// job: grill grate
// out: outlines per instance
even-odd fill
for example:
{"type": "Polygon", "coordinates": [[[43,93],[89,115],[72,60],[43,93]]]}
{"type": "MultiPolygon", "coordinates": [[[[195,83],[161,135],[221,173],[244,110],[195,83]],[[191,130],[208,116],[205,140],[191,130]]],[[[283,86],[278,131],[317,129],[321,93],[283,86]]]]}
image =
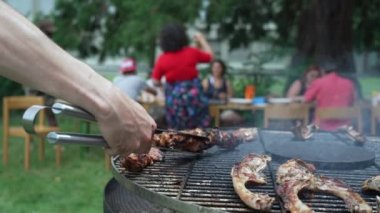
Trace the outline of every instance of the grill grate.
{"type": "MultiPolygon", "coordinates": [[[[264,148],[262,144],[265,144],[282,140],[292,139],[292,134],[288,132],[268,131],[261,131],[260,137],[253,142],[240,145],[234,150],[228,151],[216,148],[212,148],[202,155],[197,155],[189,153],[173,152],[166,152],[164,161],[149,167],[138,173],[126,172],[125,177],[150,190],[169,197],[183,201],[228,212],[252,212],[252,210],[245,206],[234,192],[230,175],[231,168],[235,163],[240,161],[243,157],[252,152],[259,153],[264,153],[264,148]]],[[[376,208],[375,196],[370,194],[365,194],[360,191],[363,180],[376,175],[380,175],[379,168],[374,165],[360,170],[327,170],[317,169],[317,174],[324,175],[341,179],[349,185],[365,199],[375,212],[376,208]]],[[[311,197],[303,197],[302,200],[317,212],[347,212],[344,202],[334,196],[316,193],[311,197]]],[[[268,185],[249,187],[253,192],[260,192],[275,197],[274,179],[274,174],[280,164],[274,161],[268,167],[264,173],[266,174],[268,185]]],[[[332,141],[348,145],[353,141],[344,141],[341,136],[329,133],[316,133],[312,142],[318,142],[332,141]]],[[[368,142],[363,147],[373,150],[378,154],[380,150],[380,138],[368,138],[368,142]]],[[[281,212],[281,203],[277,197],[271,212],[281,212]]],[[[376,157],[376,163],[380,165],[379,153],[376,157]]]]}

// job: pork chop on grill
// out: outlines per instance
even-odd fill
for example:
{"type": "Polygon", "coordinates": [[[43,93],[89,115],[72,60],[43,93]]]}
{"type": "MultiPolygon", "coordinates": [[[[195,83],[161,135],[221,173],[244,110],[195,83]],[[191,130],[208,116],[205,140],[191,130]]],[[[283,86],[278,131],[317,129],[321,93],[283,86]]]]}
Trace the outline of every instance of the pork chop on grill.
{"type": "Polygon", "coordinates": [[[171,131],[154,134],[153,139],[153,144],[157,147],[170,148],[181,149],[186,151],[195,152],[202,152],[202,151],[210,148],[215,145],[219,146],[219,147],[231,149],[243,142],[247,142],[252,140],[256,137],[257,133],[257,128],[242,128],[235,130],[229,130],[209,129],[205,130],[198,128],[195,129],[185,130],[179,131],[182,133],[187,133],[188,135],[179,134],[175,131],[171,131]],[[194,135],[206,137],[209,139],[206,140],[195,137],[189,135],[194,135]]]}
{"type": "Polygon", "coordinates": [[[371,207],[356,193],[346,184],[342,181],[337,179],[315,175],[315,167],[311,164],[309,164],[301,160],[292,159],[283,164],[278,168],[276,181],[278,185],[277,192],[286,206],[284,207],[291,212],[300,212],[305,213],[314,212],[311,208],[306,205],[299,199],[298,194],[301,190],[305,189],[312,192],[322,192],[334,195],[344,200],[350,212],[369,213],[372,211],[371,207]]]}
{"type": "Polygon", "coordinates": [[[373,177],[368,179],[363,182],[362,189],[365,190],[371,190],[375,191],[380,192],[380,175],[373,177]]]}
{"type": "Polygon", "coordinates": [[[295,159],[289,160],[278,168],[276,176],[276,182],[278,185],[277,189],[277,193],[281,198],[283,202],[286,209],[291,212],[295,212],[310,213],[314,211],[300,200],[298,196],[299,192],[305,189],[309,189],[313,185],[315,169],[314,165],[305,162],[301,160],[295,159]]]}
{"type": "Polygon", "coordinates": [[[345,203],[350,212],[357,213],[371,213],[372,209],[359,194],[354,192],[352,188],[350,188],[347,184],[342,181],[338,179],[321,176],[319,176],[315,178],[314,187],[310,190],[322,192],[336,196],[344,200],[345,203]]]}
{"type": "Polygon", "coordinates": [[[243,159],[240,163],[236,163],[231,170],[231,174],[233,185],[235,191],[243,202],[250,207],[257,210],[264,211],[270,211],[271,208],[274,201],[274,199],[266,194],[260,193],[254,193],[245,187],[247,183],[262,184],[266,184],[265,176],[262,172],[266,167],[268,161],[271,161],[271,157],[266,155],[259,155],[251,153],[243,159]]]}
{"type": "Polygon", "coordinates": [[[154,147],[153,146],[147,154],[137,154],[133,153],[131,154],[126,157],[121,157],[120,162],[122,167],[129,171],[134,171],[132,172],[140,171],[144,168],[152,164],[157,161],[162,161],[164,156],[162,152],[158,149],[154,147]]]}

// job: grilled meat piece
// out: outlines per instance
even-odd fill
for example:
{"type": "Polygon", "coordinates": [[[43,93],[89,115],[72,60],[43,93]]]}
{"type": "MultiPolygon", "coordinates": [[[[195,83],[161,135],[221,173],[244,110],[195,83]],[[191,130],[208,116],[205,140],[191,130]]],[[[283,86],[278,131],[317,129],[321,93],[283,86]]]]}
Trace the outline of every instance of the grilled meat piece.
{"type": "Polygon", "coordinates": [[[353,139],[354,139],[355,142],[362,144],[366,142],[366,139],[364,135],[358,131],[353,128],[352,126],[344,125],[339,128],[340,131],[342,131],[353,139]]]}
{"type": "Polygon", "coordinates": [[[296,125],[293,129],[292,131],[296,140],[306,140],[310,139],[313,135],[313,132],[318,129],[318,128],[319,127],[314,124],[306,125],[301,122],[297,121],[296,125]]]}
{"type": "Polygon", "coordinates": [[[157,161],[162,161],[163,159],[163,154],[159,149],[152,147],[149,152],[150,153],[144,154],[137,154],[133,153],[129,155],[126,157],[121,157],[120,161],[122,166],[127,170],[130,171],[137,172],[135,171],[140,171],[144,168],[152,164],[157,161]]]}
{"type": "Polygon", "coordinates": [[[372,209],[359,194],[354,192],[347,184],[340,180],[332,178],[321,176],[315,178],[314,187],[310,190],[323,192],[325,193],[334,195],[344,200],[348,209],[352,212],[357,213],[371,213],[372,209]]]}
{"type": "Polygon", "coordinates": [[[368,179],[363,182],[363,184],[362,189],[365,190],[373,190],[379,192],[380,192],[380,175],[373,177],[368,179]]]}
{"type": "Polygon", "coordinates": [[[301,190],[310,188],[313,184],[314,179],[315,167],[311,164],[309,164],[301,160],[296,159],[292,159],[279,166],[276,176],[276,181],[278,185],[277,189],[277,193],[281,198],[284,203],[285,208],[291,212],[295,212],[310,213],[314,211],[299,199],[298,194],[301,190]]]}
{"type": "Polygon", "coordinates": [[[248,154],[240,163],[236,163],[231,170],[231,174],[233,185],[235,191],[243,202],[250,207],[257,210],[264,211],[270,211],[275,198],[270,197],[266,194],[258,193],[254,193],[247,189],[245,185],[247,183],[262,184],[266,184],[265,176],[262,172],[266,167],[268,161],[271,161],[271,157],[266,155],[248,154]]]}
{"type": "Polygon", "coordinates": [[[350,212],[370,213],[372,210],[370,206],[356,193],[346,184],[342,181],[337,179],[320,176],[315,175],[315,167],[311,164],[309,164],[301,160],[296,160],[292,159],[281,165],[277,172],[277,178],[276,180],[278,185],[277,192],[285,204],[285,208],[291,212],[306,212],[304,213],[314,212],[311,208],[306,205],[299,199],[297,194],[303,189],[314,192],[322,192],[334,195],[343,199],[347,206],[350,212]]]}
{"type": "Polygon", "coordinates": [[[190,135],[177,134],[175,131],[171,132],[163,132],[158,134],[154,134],[153,139],[153,144],[158,147],[171,148],[181,149],[186,151],[195,152],[201,152],[215,145],[217,145],[223,148],[233,148],[241,143],[249,141],[255,138],[257,134],[257,128],[243,128],[235,130],[231,130],[225,131],[217,129],[213,129],[205,130],[197,128],[198,129],[185,130],[181,130],[182,133],[186,133],[190,135]],[[208,140],[205,140],[194,137],[188,136],[191,135],[203,136],[208,138],[208,140]]]}

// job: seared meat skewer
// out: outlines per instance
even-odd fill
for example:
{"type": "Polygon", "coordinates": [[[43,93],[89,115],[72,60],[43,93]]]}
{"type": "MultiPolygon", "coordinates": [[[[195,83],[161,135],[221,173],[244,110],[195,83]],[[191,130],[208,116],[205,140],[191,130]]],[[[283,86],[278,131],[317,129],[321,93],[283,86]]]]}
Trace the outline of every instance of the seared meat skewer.
{"type": "MultiPolygon", "coordinates": [[[[157,147],[174,148],[192,152],[200,152],[215,145],[225,148],[232,148],[243,142],[251,140],[257,136],[257,128],[249,128],[245,129],[243,128],[232,131],[221,131],[217,129],[214,129],[206,131],[201,129],[185,130],[180,132],[187,133],[190,135],[183,134],[178,134],[174,131],[164,132],[158,134],[154,134],[153,139],[153,145],[157,147]],[[207,136],[208,140],[203,140],[196,137],[192,137],[189,135],[207,136]]],[[[148,154],[132,154],[127,157],[121,158],[121,163],[123,167],[130,171],[140,171],[144,168],[152,164],[156,161],[161,161],[163,157],[162,153],[159,149],[152,147],[148,154]]]]}
{"type": "Polygon", "coordinates": [[[270,211],[275,198],[270,197],[266,194],[258,193],[254,193],[247,189],[245,185],[247,183],[266,184],[265,176],[262,172],[267,165],[267,161],[271,161],[271,157],[266,155],[248,154],[240,163],[236,163],[233,167],[231,171],[231,175],[235,191],[244,203],[250,207],[257,210],[266,211],[270,211]]]}
{"type": "Polygon", "coordinates": [[[200,152],[209,148],[215,145],[225,148],[233,148],[241,143],[252,140],[256,137],[257,133],[257,128],[241,128],[241,129],[225,131],[217,129],[204,130],[197,128],[198,129],[186,130],[181,130],[182,133],[187,133],[188,135],[178,134],[175,132],[163,132],[158,134],[154,134],[153,139],[153,144],[158,147],[171,148],[181,149],[186,151],[195,152],[200,152]],[[208,138],[208,140],[203,140],[195,137],[191,137],[190,134],[193,135],[203,136],[208,138]]]}

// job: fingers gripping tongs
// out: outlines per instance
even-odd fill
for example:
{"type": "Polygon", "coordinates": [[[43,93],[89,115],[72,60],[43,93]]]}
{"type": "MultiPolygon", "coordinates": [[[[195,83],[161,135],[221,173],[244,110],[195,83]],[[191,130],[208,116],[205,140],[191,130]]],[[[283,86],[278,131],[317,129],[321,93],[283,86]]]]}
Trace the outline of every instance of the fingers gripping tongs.
{"type": "MultiPolygon", "coordinates": [[[[37,119],[39,112],[43,111],[48,114],[48,113],[56,115],[64,115],[86,120],[89,121],[96,121],[95,117],[85,110],[78,107],[72,106],[68,104],[62,103],[57,102],[51,107],[36,105],[29,108],[24,112],[23,117],[23,126],[26,132],[33,134],[35,133],[34,124],[37,119]]],[[[100,135],[94,135],[74,133],[49,132],[46,137],[49,143],[56,144],[75,144],[91,146],[99,146],[108,147],[106,140],[100,135]]],[[[160,133],[165,132],[174,133],[199,139],[204,141],[209,140],[208,137],[196,135],[179,131],[174,130],[156,129],[154,133],[160,133]]]]}

